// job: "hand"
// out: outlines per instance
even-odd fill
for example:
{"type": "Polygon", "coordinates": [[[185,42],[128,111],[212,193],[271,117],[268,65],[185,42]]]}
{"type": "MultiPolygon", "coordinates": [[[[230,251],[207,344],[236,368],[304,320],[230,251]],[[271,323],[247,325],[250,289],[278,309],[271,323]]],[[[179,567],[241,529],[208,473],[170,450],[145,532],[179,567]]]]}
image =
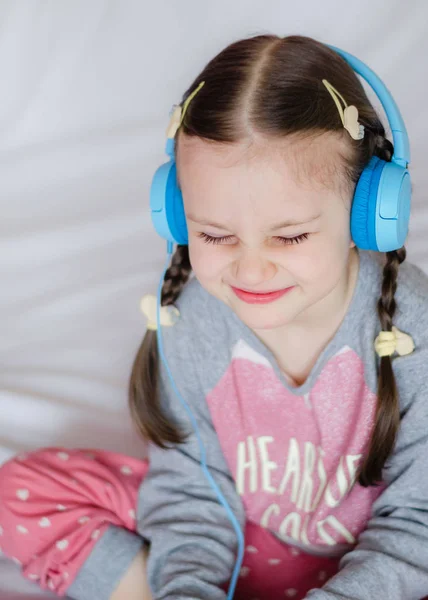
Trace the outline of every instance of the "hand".
{"type": "Polygon", "coordinates": [[[152,600],[151,592],[148,585],[146,573],[146,564],[148,552],[147,546],[138,553],[127,572],[110,598],[110,600],[152,600]]]}

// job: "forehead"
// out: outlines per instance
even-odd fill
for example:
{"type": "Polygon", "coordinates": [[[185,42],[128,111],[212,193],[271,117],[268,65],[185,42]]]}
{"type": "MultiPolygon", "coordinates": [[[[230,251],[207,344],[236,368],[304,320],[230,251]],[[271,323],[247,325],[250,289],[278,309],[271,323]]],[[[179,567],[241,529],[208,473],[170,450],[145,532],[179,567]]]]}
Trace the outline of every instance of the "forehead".
{"type": "Polygon", "coordinates": [[[329,132],[303,137],[291,136],[276,138],[262,136],[236,143],[221,143],[192,136],[187,136],[179,132],[177,144],[177,172],[180,185],[184,193],[190,194],[201,186],[206,186],[208,181],[211,188],[219,185],[236,187],[241,179],[248,179],[253,187],[261,183],[265,188],[273,191],[276,187],[281,192],[287,191],[300,192],[333,192],[342,195],[348,191],[349,183],[345,178],[344,159],[349,153],[349,146],[341,133],[329,132]]]}

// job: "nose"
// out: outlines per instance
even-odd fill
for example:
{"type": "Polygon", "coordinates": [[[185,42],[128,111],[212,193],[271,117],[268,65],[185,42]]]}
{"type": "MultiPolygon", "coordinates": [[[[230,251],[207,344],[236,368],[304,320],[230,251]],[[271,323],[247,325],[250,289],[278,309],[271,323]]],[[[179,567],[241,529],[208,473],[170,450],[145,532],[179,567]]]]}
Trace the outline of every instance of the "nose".
{"type": "Polygon", "coordinates": [[[275,264],[265,258],[259,251],[246,249],[242,251],[238,259],[234,262],[233,269],[233,276],[236,282],[246,287],[255,287],[263,284],[273,279],[277,271],[275,264]]]}

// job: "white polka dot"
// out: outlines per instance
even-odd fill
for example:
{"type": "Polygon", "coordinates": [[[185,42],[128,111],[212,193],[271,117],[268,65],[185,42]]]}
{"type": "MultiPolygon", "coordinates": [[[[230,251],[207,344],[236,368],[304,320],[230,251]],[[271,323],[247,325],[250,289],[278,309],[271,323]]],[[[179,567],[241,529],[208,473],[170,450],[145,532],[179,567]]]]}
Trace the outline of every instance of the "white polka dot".
{"type": "Polygon", "coordinates": [[[69,573],[68,572],[64,572],[63,575],[63,577],[66,581],[69,577],[69,573]]]}
{"type": "Polygon", "coordinates": [[[51,522],[48,517],[44,517],[40,519],[38,523],[41,528],[46,528],[51,526],[51,522]]]}
{"type": "Polygon", "coordinates": [[[126,465],[122,465],[120,469],[121,473],[125,475],[130,475],[133,473],[132,468],[126,465]]]}
{"type": "Polygon", "coordinates": [[[66,511],[67,509],[67,507],[61,504],[58,504],[56,507],[58,511],[66,511]]]}
{"type": "Polygon", "coordinates": [[[258,553],[258,549],[255,547],[250,545],[246,547],[246,551],[249,553],[258,553]]]}
{"type": "Polygon", "coordinates": [[[59,452],[58,451],[57,456],[60,460],[65,461],[69,460],[69,454],[65,452],[59,452]]]}
{"type": "Polygon", "coordinates": [[[281,559],[277,559],[273,558],[274,559],[269,559],[268,562],[270,565],[277,565],[281,563],[282,562],[281,559]]]}
{"type": "Polygon", "coordinates": [[[94,540],[98,539],[98,538],[100,534],[100,530],[96,530],[92,533],[91,538],[94,540]]]}
{"type": "Polygon", "coordinates": [[[128,512],[129,515],[131,519],[135,520],[136,518],[136,514],[134,509],[130,509],[128,512]]]}
{"type": "Polygon", "coordinates": [[[14,557],[11,557],[11,558],[17,565],[21,566],[22,564],[20,560],[14,557]]]}
{"type": "Polygon", "coordinates": [[[28,577],[31,580],[36,581],[40,579],[40,576],[36,574],[28,574],[27,578],[28,577]]]}
{"type": "Polygon", "coordinates": [[[29,499],[30,494],[28,489],[19,489],[16,491],[16,495],[20,500],[25,501],[29,499]]]}
{"type": "Polygon", "coordinates": [[[292,598],[293,597],[297,594],[297,590],[294,588],[290,588],[285,591],[285,596],[288,597],[292,598]]]}
{"type": "Polygon", "coordinates": [[[67,549],[69,545],[69,541],[65,539],[61,540],[56,543],[56,547],[60,550],[63,550],[67,549]]]}
{"type": "Polygon", "coordinates": [[[90,519],[88,516],[83,516],[78,519],[78,523],[83,525],[84,524],[91,520],[90,519]]]}
{"type": "Polygon", "coordinates": [[[300,555],[300,551],[299,550],[295,548],[291,548],[291,554],[294,556],[298,556],[300,555]]]}
{"type": "Polygon", "coordinates": [[[3,529],[0,525],[0,536],[4,535],[3,534],[3,529]]]}
{"type": "Polygon", "coordinates": [[[19,533],[23,534],[27,534],[29,533],[27,528],[25,526],[21,525],[17,525],[16,528],[19,533]]]}
{"type": "Polygon", "coordinates": [[[246,566],[243,566],[240,571],[240,577],[247,577],[250,572],[250,568],[246,566]]]}
{"type": "Polygon", "coordinates": [[[319,581],[323,581],[327,578],[327,574],[325,570],[324,572],[323,570],[318,573],[318,579],[319,581]]]}
{"type": "Polygon", "coordinates": [[[48,585],[49,589],[53,591],[55,590],[55,585],[53,581],[54,580],[49,580],[48,585]]]}

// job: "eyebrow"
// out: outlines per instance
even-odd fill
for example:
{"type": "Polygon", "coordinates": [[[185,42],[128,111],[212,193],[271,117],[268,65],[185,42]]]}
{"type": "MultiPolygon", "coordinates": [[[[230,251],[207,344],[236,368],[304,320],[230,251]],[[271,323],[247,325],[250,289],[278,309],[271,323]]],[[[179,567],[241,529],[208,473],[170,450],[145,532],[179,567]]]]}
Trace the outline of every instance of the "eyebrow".
{"type": "MultiPolygon", "coordinates": [[[[320,214],[305,220],[296,220],[290,219],[279,223],[271,227],[270,231],[296,226],[307,224],[320,218],[321,214],[320,214]]],[[[210,220],[200,219],[197,218],[191,214],[187,214],[187,218],[191,221],[204,226],[209,226],[214,227],[219,229],[228,230],[228,228],[220,224],[214,222],[210,220]]]]}

